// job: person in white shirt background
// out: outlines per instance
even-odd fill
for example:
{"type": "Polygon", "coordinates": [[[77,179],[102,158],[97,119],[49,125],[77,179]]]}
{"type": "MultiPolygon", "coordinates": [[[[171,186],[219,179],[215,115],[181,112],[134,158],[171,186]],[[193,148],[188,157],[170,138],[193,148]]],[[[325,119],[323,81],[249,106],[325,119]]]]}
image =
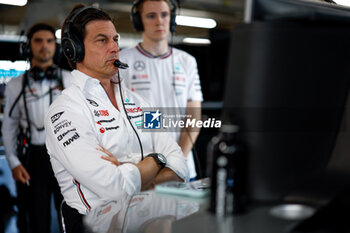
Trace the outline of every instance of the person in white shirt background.
{"type": "MultiPolygon", "coordinates": [[[[201,119],[201,103],[203,100],[197,66],[195,58],[189,54],[181,50],[169,46],[168,41],[169,33],[175,31],[176,4],[171,0],[138,0],[133,3],[131,12],[131,16],[134,28],[138,31],[142,31],[142,42],[135,47],[124,49],[120,51],[120,59],[129,65],[129,69],[121,70],[121,78],[126,86],[134,92],[139,94],[149,101],[155,107],[178,108],[183,115],[192,116],[193,119],[201,119]]],[[[190,171],[190,178],[194,179],[197,175],[192,149],[199,134],[199,129],[194,127],[181,129],[182,131],[172,129],[171,135],[177,141],[181,148],[187,159],[187,165],[190,171]]]]}
{"type": "Polygon", "coordinates": [[[50,104],[59,96],[63,88],[68,86],[72,75],[67,71],[60,68],[54,64],[54,57],[56,50],[56,41],[54,28],[49,25],[42,23],[36,23],[27,31],[27,42],[21,45],[22,55],[30,61],[31,68],[20,76],[13,79],[7,83],[5,91],[5,103],[4,116],[2,124],[2,129],[3,141],[8,162],[11,169],[13,177],[16,182],[17,192],[17,203],[18,209],[17,224],[20,232],[33,232],[38,233],[42,232],[46,233],[50,232],[51,208],[51,195],[54,194],[55,206],[58,211],[62,198],[58,184],[54,176],[45,145],[44,119],[50,104]]]}
{"type": "Polygon", "coordinates": [[[73,8],[62,27],[62,48],[72,67],[72,83],[51,106],[45,119],[46,143],[51,159],[52,166],[61,189],[65,203],[61,206],[67,233],[72,232],[82,232],[82,218],[95,208],[111,200],[123,201],[125,196],[132,196],[139,191],[153,188],[155,184],[170,181],[188,181],[188,171],[183,153],[175,141],[165,133],[152,132],[147,134],[135,126],[143,114],[129,112],[128,108],[142,108],[151,106],[142,97],[125,88],[121,89],[118,77],[118,67],[119,49],[118,44],[119,36],[109,15],[100,9],[79,4],[73,8]]]}

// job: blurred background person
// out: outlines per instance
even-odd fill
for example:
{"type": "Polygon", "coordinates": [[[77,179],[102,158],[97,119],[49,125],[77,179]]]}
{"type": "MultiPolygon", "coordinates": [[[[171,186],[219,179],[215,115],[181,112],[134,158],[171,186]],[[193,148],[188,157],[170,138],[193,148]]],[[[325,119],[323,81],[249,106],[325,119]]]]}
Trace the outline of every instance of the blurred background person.
{"type": "Polygon", "coordinates": [[[5,103],[4,116],[2,128],[3,141],[7,159],[17,186],[17,195],[18,215],[17,224],[20,232],[45,233],[50,232],[50,226],[51,214],[50,210],[51,198],[52,193],[54,194],[55,206],[58,211],[62,198],[58,184],[54,176],[45,144],[44,118],[49,107],[52,102],[70,82],[70,73],[62,69],[55,65],[53,60],[56,50],[56,40],[54,28],[49,25],[42,23],[37,23],[30,28],[27,33],[27,43],[21,44],[21,52],[30,62],[31,68],[22,75],[12,80],[6,85],[5,94],[5,103]]]}
{"type": "MultiPolygon", "coordinates": [[[[176,25],[175,21],[176,11],[176,4],[171,0],[138,0],[133,3],[131,11],[132,22],[135,29],[142,32],[142,42],[135,47],[126,49],[120,51],[120,60],[130,65],[129,69],[121,70],[121,77],[128,88],[144,97],[156,107],[184,108],[186,110],[183,114],[190,115],[196,119],[201,119],[201,103],[203,99],[196,61],[194,57],[183,51],[169,46],[168,41],[169,33],[174,33],[176,25]]],[[[192,149],[199,134],[199,129],[188,127],[176,132],[171,132],[172,137],[177,141],[186,157],[191,179],[194,179],[197,175],[192,149]]]]}

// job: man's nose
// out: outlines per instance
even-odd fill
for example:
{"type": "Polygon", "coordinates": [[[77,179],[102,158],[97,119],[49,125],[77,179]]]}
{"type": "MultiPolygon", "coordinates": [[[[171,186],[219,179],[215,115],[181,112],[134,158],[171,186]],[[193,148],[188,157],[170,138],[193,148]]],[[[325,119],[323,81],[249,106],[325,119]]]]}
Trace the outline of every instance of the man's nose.
{"type": "Polygon", "coordinates": [[[41,44],[41,46],[45,48],[48,47],[49,43],[48,41],[43,40],[41,44]]]}
{"type": "Polygon", "coordinates": [[[109,43],[109,50],[112,52],[119,52],[120,49],[119,46],[118,42],[113,41],[109,43]]]}
{"type": "Polygon", "coordinates": [[[163,19],[161,15],[158,15],[157,14],[156,19],[157,24],[161,24],[163,21],[163,19]]]}

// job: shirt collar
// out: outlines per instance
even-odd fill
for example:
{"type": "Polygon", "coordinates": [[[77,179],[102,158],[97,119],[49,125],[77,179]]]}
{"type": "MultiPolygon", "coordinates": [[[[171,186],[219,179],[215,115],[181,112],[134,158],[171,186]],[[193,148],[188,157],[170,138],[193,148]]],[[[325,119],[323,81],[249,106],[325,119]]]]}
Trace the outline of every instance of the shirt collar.
{"type": "MultiPolygon", "coordinates": [[[[73,78],[72,79],[72,83],[73,83],[79,87],[82,92],[94,95],[101,96],[101,95],[105,96],[105,92],[99,80],[95,78],[93,78],[80,71],[75,69],[71,73],[73,78]]],[[[113,76],[115,77],[112,77],[111,81],[114,82],[116,89],[115,87],[116,95],[119,91],[118,90],[118,85],[115,84],[119,82],[117,76],[113,76]]],[[[125,98],[126,94],[124,90],[123,94],[125,98]]]]}
{"type": "Polygon", "coordinates": [[[84,90],[86,85],[89,83],[94,84],[99,84],[100,82],[99,80],[91,77],[80,71],[75,69],[71,73],[73,77],[72,82],[73,83],[78,86],[81,90],[84,90]]]}
{"type": "Polygon", "coordinates": [[[136,47],[137,50],[143,55],[150,58],[155,58],[164,59],[168,57],[172,54],[172,47],[169,46],[168,49],[168,51],[164,54],[157,56],[155,56],[150,53],[144,49],[141,45],[141,43],[139,43],[136,47]]]}

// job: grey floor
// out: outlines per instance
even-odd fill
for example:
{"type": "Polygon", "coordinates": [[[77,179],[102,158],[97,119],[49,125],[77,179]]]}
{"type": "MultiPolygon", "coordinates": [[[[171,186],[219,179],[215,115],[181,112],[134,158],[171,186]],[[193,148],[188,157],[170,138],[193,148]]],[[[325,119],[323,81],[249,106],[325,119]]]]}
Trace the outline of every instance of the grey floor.
{"type": "MultiPolygon", "coordinates": [[[[15,183],[12,177],[11,171],[9,167],[6,159],[4,155],[0,155],[0,186],[4,185],[9,190],[10,194],[12,197],[16,197],[16,188],[15,183]]],[[[0,233],[2,232],[9,233],[18,233],[18,230],[16,224],[16,219],[17,221],[16,214],[16,206],[14,206],[12,211],[6,214],[5,217],[6,220],[5,225],[5,229],[0,229],[0,233]]],[[[53,202],[53,198],[52,197],[51,206],[51,233],[59,233],[59,228],[58,223],[57,216],[53,202]]],[[[2,200],[5,201],[7,200],[2,200]]]]}

